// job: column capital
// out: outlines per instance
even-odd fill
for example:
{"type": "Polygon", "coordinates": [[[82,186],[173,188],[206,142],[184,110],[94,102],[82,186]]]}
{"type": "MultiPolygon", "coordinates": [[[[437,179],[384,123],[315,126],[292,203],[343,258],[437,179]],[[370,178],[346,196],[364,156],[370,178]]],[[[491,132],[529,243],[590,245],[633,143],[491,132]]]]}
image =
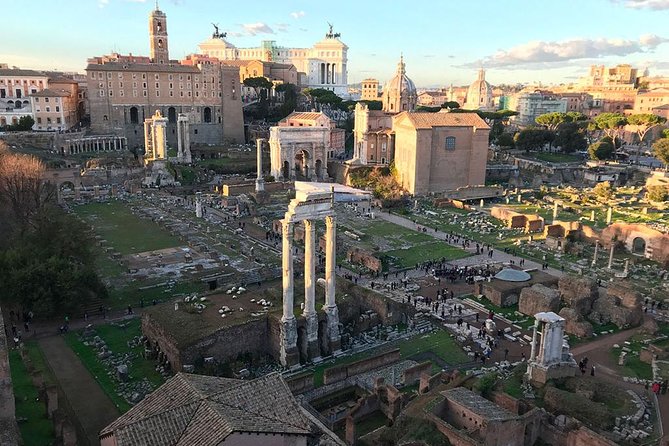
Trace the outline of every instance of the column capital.
{"type": "Polygon", "coordinates": [[[334,215],[329,215],[325,217],[325,222],[327,226],[330,226],[336,224],[336,216],[334,215]]]}
{"type": "Polygon", "coordinates": [[[292,240],[293,234],[293,227],[294,223],[290,221],[285,220],[281,220],[282,226],[282,232],[284,237],[291,238],[292,240]]]}

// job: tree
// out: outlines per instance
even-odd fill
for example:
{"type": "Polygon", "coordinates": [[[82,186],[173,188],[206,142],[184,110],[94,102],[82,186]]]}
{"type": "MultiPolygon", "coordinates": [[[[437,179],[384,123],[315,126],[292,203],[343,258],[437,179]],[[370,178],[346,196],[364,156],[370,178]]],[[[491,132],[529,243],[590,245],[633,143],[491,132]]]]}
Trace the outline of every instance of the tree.
{"type": "Polygon", "coordinates": [[[513,135],[509,133],[501,133],[497,138],[496,143],[498,146],[508,148],[514,148],[515,144],[513,135]]]}
{"type": "Polygon", "coordinates": [[[447,101],[442,104],[441,103],[441,108],[454,109],[458,109],[460,108],[460,104],[456,101],[447,101]]]}
{"type": "Polygon", "coordinates": [[[575,122],[565,122],[559,126],[557,131],[554,143],[556,147],[561,147],[564,153],[572,153],[576,151],[581,151],[586,150],[588,146],[582,126],[575,122]]]}
{"type": "Polygon", "coordinates": [[[661,161],[665,164],[665,171],[669,165],[669,138],[661,138],[653,143],[652,147],[655,157],[661,161]]]}
{"type": "Polygon", "coordinates": [[[568,122],[568,118],[566,113],[552,112],[553,113],[548,113],[537,116],[535,120],[537,124],[541,125],[550,131],[555,132],[562,123],[568,122]]]}
{"type": "Polygon", "coordinates": [[[643,144],[646,134],[653,128],[665,122],[666,122],[666,118],[661,117],[653,114],[633,114],[635,115],[630,115],[627,119],[628,124],[636,126],[636,130],[635,132],[639,138],[639,142],[643,144]]]}
{"type": "Polygon", "coordinates": [[[600,183],[599,183],[593,188],[593,192],[598,198],[601,202],[606,202],[612,198],[614,193],[613,189],[609,181],[605,181],[600,183]]]}
{"type": "Polygon", "coordinates": [[[415,110],[415,112],[422,112],[435,113],[440,111],[441,107],[418,106],[417,106],[415,110]]]}
{"type": "Polygon", "coordinates": [[[615,150],[613,143],[611,138],[605,137],[589,146],[588,150],[590,158],[594,160],[607,160],[612,158],[614,154],[615,150]]]}
{"type": "Polygon", "coordinates": [[[620,135],[624,127],[627,123],[627,118],[623,115],[619,113],[603,113],[593,118],[593,122],[597,130],[600,130],[611,139],[614,149],[616,148],[616,140],[620,135]]]}
{"type": "Polygon", "coordinates": [[[525,150],[527,152],[540,149],[552,140],[552,133],[544,129],[536,128],[527,128],[515,134],[514,139],[515,145],[517,149],[525,150]]]}
{"type": "Polygon", "coordinates": [[[4,214],[4,223],[16,226],[21,233],[29,226],[33,225],[33,218],[45,205],[48,201],[54,197],[54,188],[43,181],[45,165],[35,157],[17,154],[5,150],[0,153],[0,206],[4,214]]]}
{"type": "Polygon", "coordinates": [[[267,97],[267,90],[271,89],[273,85],[271,81],[264,77],[251,77],[244,79],[243,84],[248,87],[253,88],[259,101],[265,101],[267,97]],[[265,96],[262,95],[261,92],[265,92],[265,96]]]}
{"type": "Polygon", "coordinates": [[[275,91],[279,93],[283,93],[283,103],[280,107],[277,113],[277,117],[279,120],[284,118],[294,111],[295,111],[297,104],[298,87],[290,83],[286,83],[284,84],[280,84],[275,87],[275,91]]]}
{"type": "Polygon", "coordinates": [[[655,186],[648,186],[647,189],[646,197],[649,201],[660,202],[666,201],[669,197],[669,191],[666,186],[657,185],[655,186]]]}
{"type": "Polygon", "coordinates": [[[364,103],[367,105],[369,110],[382,110],[383,106],[383,105],[382,101],[374,100],[363,100],[358,102],[364,103]]]}
{"type": "Polygon", "coordinates": [[[662,137],[665,138],[669,138],[669,129],[663,129],[662,132],[662,137]]]}
{"type": "Polygon", "coordinates": [[[306,89],[302,92],[316,102],[322,104],[327,104],[332,106],[341,103],[342,99],[333,92],[333,91],[321,88],[314,89],[306,89]]]}

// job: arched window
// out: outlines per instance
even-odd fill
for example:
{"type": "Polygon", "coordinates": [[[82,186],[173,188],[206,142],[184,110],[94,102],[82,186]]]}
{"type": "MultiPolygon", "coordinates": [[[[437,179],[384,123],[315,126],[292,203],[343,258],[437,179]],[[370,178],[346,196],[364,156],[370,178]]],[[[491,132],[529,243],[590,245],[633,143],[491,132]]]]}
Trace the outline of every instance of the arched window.
{"type": "Polygon", "coordinates": [[[138,113],[138,109],[135,107],[131,107],[130,110],[130,123],[133,124],[138,124],[139,122],[138,113]]]}
{"type": "Polygon", "coordinates": [[[172,124],[176,123],[177,120],[176,111],[174,107],[169,107],[168,110],[168,122],[172,124]]]}
{"type": "Polygon", "coordinates": [[[158,42],[158,47],[161,48],[163,47],[163,44],[162,39],[159,39],[158,42]]]}
{"type": "Polygon", "coordinates": [[[212,117],[211,108],[207,107],[205,107],[203,111],[203,116],[205,124],[206,123],[211,123],[212,119],[212,117]]]}
{"type": "Polygon", "coordinates": [[[156,27],[158,32],[162,31],[162,26],[160,21],[157,21],[157,25],[156,27]]]}
{"type": "Polygon", "coordinates": [[[445,140],[445,149],[448,150],[455,150],[456,146],[456,138],[453,136],[447,136],[445,140]]]}

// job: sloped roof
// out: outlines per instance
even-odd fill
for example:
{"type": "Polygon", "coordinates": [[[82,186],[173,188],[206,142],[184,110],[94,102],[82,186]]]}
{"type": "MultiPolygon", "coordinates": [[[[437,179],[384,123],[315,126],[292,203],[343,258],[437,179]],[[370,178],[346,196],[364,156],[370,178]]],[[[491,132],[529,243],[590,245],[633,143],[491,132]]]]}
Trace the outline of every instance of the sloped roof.
{"type": "Polygon", "coordinates": [[[115,436],[117,446],[153,445],[168,446],[216,446],[233,432],[250,433],[267,433],[295,435],[307,435],[311,434],[310,425],[281,376],[275,373],[250,381],[179,373],[172,378],[130,410],[101,431],[100,437],[115,436]]]}
{"type": "Polygon", "coordinates": [[[118,71],[131,72],[135,71],[156,72],[174,72],[199,73],[200,71],[197,67],[175,63],[164,64],[150,63],[115,62],[106,62],[101,64],[95,63],[89,63],[87,66],[86,71],[118,71]]]}
{"type": "Polygon", "coordinates": [[[69,97],[70,93],[65,91],[59,90],[44,89],[38,92],[31,94],[31,96],[36,97],[69,97]]]}
{"type": "Polygon", "coordinates": [[[293,112],[284,119],[284,121],[293,120],[293,119],[300,120],[315,120],[323,116],[328,117],[324,113],[320,112],[293,112]]]}
{"type": "Polygon", "coordinates": [[[397,121],[405,115],[416,129],[429,129],[433,127],[473,127],[481,129],[488,129],[490,128],[482,118],[477,113],[445,113],[441,112],[437,113],[417,112],[404,112],[396,117],[397,121]]]}
{"type": "Polygon", "coordinates": [[[4,68],[0,70],[0,76],[42,76],[46,77],[47,75],[44,73],[39,71],[24,69],[4,68]]]}
{"type": "Polygon", "coordinates": [[[531,279],[531,275],[524,271],[507,268],[503,269],[494,276],[495,279],[511,282],[522,282],[527,281],[531,279]]]}

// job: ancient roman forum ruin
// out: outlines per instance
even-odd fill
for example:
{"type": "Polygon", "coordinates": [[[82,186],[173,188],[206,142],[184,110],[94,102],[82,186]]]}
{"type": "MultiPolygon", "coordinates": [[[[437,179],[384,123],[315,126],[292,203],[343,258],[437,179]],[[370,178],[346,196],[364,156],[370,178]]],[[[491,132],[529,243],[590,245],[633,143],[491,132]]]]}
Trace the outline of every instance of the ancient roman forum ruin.
{"type": "Polygon", "coordinates": [[[177,139],[178,145],[177,158],[177,162],[190,164],[192,162],[192,158],[190,146],[190,127],[188,114],[179,113],[177,120],[177,139]]]}
{"type": "Polygon", "coordinates": [[[159,160],[165,160],[167,156],[166,147],[166,128],[168,121],[168,119],[162,116],[160,111],[156,110],[155,114],[151,117],[146,119],[144,123],[145,149],[144,161],[146,166],[149,162],[159,160]]]}
{"type": "Polygon", "coordinates": [[[325,303],[323,307],[326,317],[326,329],[321,340],[327,351],[335,352],[340,349],[339,317],[335,300],[336,222],[334,210],[335,191],[333,187],[330,193],[311,193],[298,191],[295,198],[290,203],[282,223],[282,236],[283,312],[281,323],[281,339],[280,362],[285,366],[299,364],[297,322],[294,314],[293,237],[294,224],[301,222],[304,224],[304,268],[305,301],[302,315],[306,321],[306,337],[308,356],[312,360],[320,357],[321,346],[319,346],[319,321],[316,309],[315,295],[316,273],[315,220],[324,219],[326,224],[325,238],[326,242],[325,291],[325,303]]]}
{"type": "Polygon", "coordinates": [[[575,376],[578,367],[569,350],[569,346],[564,339],[564,332],[566,320],[553,312],[542,312],[535,315],[530,356],[528,362],[527,376],[532,382],[544,384],[549,380],[557,378],[575,376]]]}

